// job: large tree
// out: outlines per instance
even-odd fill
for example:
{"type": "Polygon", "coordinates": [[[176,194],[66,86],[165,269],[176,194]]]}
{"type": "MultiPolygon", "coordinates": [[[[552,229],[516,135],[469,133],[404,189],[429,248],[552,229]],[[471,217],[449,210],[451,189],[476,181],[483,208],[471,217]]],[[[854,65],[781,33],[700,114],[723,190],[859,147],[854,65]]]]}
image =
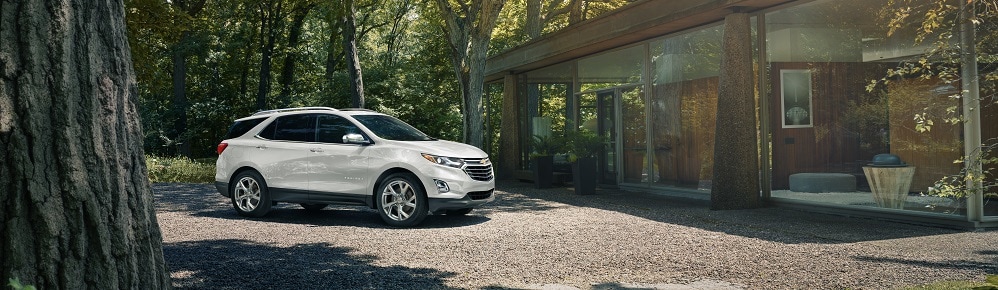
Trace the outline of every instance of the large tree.
{"type": "Polygon", "coordinates": [[[451,61],[461,88],[463,121],[463,136],[464,142],[483,149],[484,114],[483,99],[485,62],[492,33],[505,0],[436,0],[437,5],[444,19],[451,52],[451,61]]]}
{"type": "Polygon", "coordinates": [[[347,70],[350,77],[351,105],[356,108],[365,108],[365,103],[362,68],[360,61],[357,46],[357,26],[355,16],[355,9],[354,0],[341,0],[341,27],[342,41],[344,53],[346,58],[347,70]]]}
{"type": "Polygon", "coordinates": [[[143,155],[141,130],[136,109],[136,86],[126,34],[123,1],[43,0],[22,0],[0,3],[0,83],[0,235],[0,284],[14,278],[43,289],[151,289],[170,288],[170,282],[163,260],[161,234],[157,223],[143,155]]]}

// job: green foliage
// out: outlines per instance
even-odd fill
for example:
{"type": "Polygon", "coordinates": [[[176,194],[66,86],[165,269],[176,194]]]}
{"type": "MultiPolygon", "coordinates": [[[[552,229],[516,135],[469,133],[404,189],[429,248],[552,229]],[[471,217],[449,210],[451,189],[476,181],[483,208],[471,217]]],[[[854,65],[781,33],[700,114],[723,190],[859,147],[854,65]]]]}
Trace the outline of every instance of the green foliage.
{"type": "Polygon", "coordinates": [[[33,290],[37,289],[34,286],[30,285],[22,285],[18,278],[13,278],[9,280],[8,286],[9,286],[14,290],[33,290]]]}
{"type": "Polygon", "coordinates": [[[942,281],[929,284],[903,288],[909,290],[983,290],[998,290],[998,275],[987,275],[985,282],[973,281],[942,281]]]}
{"type": "MultiPolygon", "coordinates": [[[[995,0],[981,1],[972,1],[968,7],[973,9],[964,22],[960,16],[965,11],[953,2],[942,1],[889,0],[879,15],[890,25],[886,36],[915,34],[915,44],[928,46],[928,52],[916,58],[901,62],[897,67],[889,69],[884,77],[867,84],[867,91],[875,91],[892,82],[908,79],[933,80],[952,89],[938,92],[962,103],[964,94],[958,87],[969,80],[962,79],[962,53],[959,34],[960,26],[968,21],[976,26],[975,50],[977,54],[979,81],[979,99],[971,101],[979,102],[982,107],[966,109],[984,112],[985,107],[998,105],[998,62],[992,61],[998,58],[998,4],[995,0]]],[[[960,173],[942,178],[929,190],[929,194],[947,197],[962,198],[982,190],[986,193],[994,196],[997,184],[993,177],[998,165],[994,149],[998,144],[998,138],[983,141],[975,160],[957,160],[953,163],[966,164],[960,173]],[[979,183],[984,188],[977,188],[979,183]]],[[[930,132],[934,127],[944,124],[960,125],[964,122],[963,109],[955,105],[947,105],[944,109],[938,104],[928,103],[920,110],[914,111],[915,130],[919,132],[930,132]]]]}
{"type": "Polygon", "coordinates": [[[531,141],[531,147],[533,151],[530,157],[545,156],[552,156],[563,151],[565,148],[565,144],[561,137],[553,136],[549,136],[533,135],[531,141]]]}
{"type": "Polygon", "coordinates": [[[573,162],[579,158],[590,158],[597,157],[605,148],[606,138],[595,133],[589,130],[579,129],[572,132],[567,132],[565,137],[567,145],[568,158],[570,162],[573,162]]]}
{"type": "Polygon", "coordinates": [[[214,183],[215,167],[214,159],[200,159],[196,160],[184,157],[176,157],[170,158],[151,156],[146,156],[146,164],[149,174],[150,181],[154,183],[165,182],[194,183],[214,183]]]}

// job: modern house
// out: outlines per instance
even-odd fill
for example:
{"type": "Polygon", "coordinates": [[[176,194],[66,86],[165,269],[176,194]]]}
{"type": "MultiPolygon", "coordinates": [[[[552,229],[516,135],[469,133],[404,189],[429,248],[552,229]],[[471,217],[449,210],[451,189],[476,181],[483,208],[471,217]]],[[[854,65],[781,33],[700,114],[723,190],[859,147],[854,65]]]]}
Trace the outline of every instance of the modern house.
{"type": "MultiPolygon", "coordinates": [[[[744,83],[754,84],[759,154],[760,197],[772,204],[819,211],[967,227],[998,227],[998,199],[986,197],[978,191],[962,198],[925,195],[942,177],[960,174],[971,162],[953,163],[965,156],[973,156],[983,140],[998,138],[998,126],[981,124],[998,124],[998,107],[981,105],[976,77],[977,59],[964,58],[959,82],[913,74],[894,76],[889,71],[934,49],[931,41],[916,42],[923,11],[937,0],[915,0],[910,21],[891,24],[896,7],[887,0],[673,0],[644,0],[542,37],[489,58],[486,83],[501,92],[505,109],[502,113],[503,122],[515,120],[516,126],[503,127],[501,149],[494,159],[500,160],[500,175],[529,169],[530,136],[556,134],[581,127],[609,138],[596,169],[602,186],[692,198],[709,198],[711,193],[719,85],[726,81],[720,70],[728,56],[740,53],[752,56],[752,75],[744,83]],[[728,33],[750,34],[750,43],[723,46],[722,37],[728,33]],[[967,123],[950,124],[939,119],[954,111],[966,113],[967,123]],[[748,17],[749,21],[724,24],[734,15],[748,17]],[[924,117],[936,118],[927,132],[924,117]],[[897,156],[901,160],[873,160],[897,156]]],[[[961,31],[952,31],[952,43],[973,42],[973,25],[960,24],[961,31]]]]}

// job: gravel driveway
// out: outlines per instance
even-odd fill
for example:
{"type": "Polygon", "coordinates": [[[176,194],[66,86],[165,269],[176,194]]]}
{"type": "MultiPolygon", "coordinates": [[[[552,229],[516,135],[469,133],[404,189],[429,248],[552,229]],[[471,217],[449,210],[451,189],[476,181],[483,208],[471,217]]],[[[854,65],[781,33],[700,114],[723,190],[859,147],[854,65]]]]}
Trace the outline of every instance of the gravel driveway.
{"type": "Polygon", "coordinates": [[[207,184],[153,184],[164,245],[164,254],[175,286],[179,288],[241,289],[743,289],[889,289],[944,280],[983,280],[985,274],[998,274],[998,231],[970,232],[863,219],[855,219],[774,208],[731,211],[711,211],[703,204],[650,195],[607,190],[593,196],[575,196],[567,189],[535,190],[528,183],[500,182],[496,201],[464,217],[429,216],[418,229],[387,229],[375,211],[359,207],[332,207],[311,214],[294,205],[280,205],[263,219],[240,218],[228,202],[207,184]]]}

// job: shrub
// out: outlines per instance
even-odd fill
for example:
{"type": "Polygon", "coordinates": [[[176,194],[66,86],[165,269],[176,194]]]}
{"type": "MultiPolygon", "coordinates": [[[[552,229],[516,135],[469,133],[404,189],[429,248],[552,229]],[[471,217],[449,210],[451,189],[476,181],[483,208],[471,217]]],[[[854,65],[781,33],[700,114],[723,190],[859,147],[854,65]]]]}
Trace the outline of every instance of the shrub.
{"type": "Polygon", "coordinates": [[[169,182],[192,183],[210,183],[214,182],[215,168],[215,160],[211,158],[207,159],[198,159],[196,160],[184,157],[169,157],[146,156],[146,164],[150,180],[152,183],[169,182]]]}

